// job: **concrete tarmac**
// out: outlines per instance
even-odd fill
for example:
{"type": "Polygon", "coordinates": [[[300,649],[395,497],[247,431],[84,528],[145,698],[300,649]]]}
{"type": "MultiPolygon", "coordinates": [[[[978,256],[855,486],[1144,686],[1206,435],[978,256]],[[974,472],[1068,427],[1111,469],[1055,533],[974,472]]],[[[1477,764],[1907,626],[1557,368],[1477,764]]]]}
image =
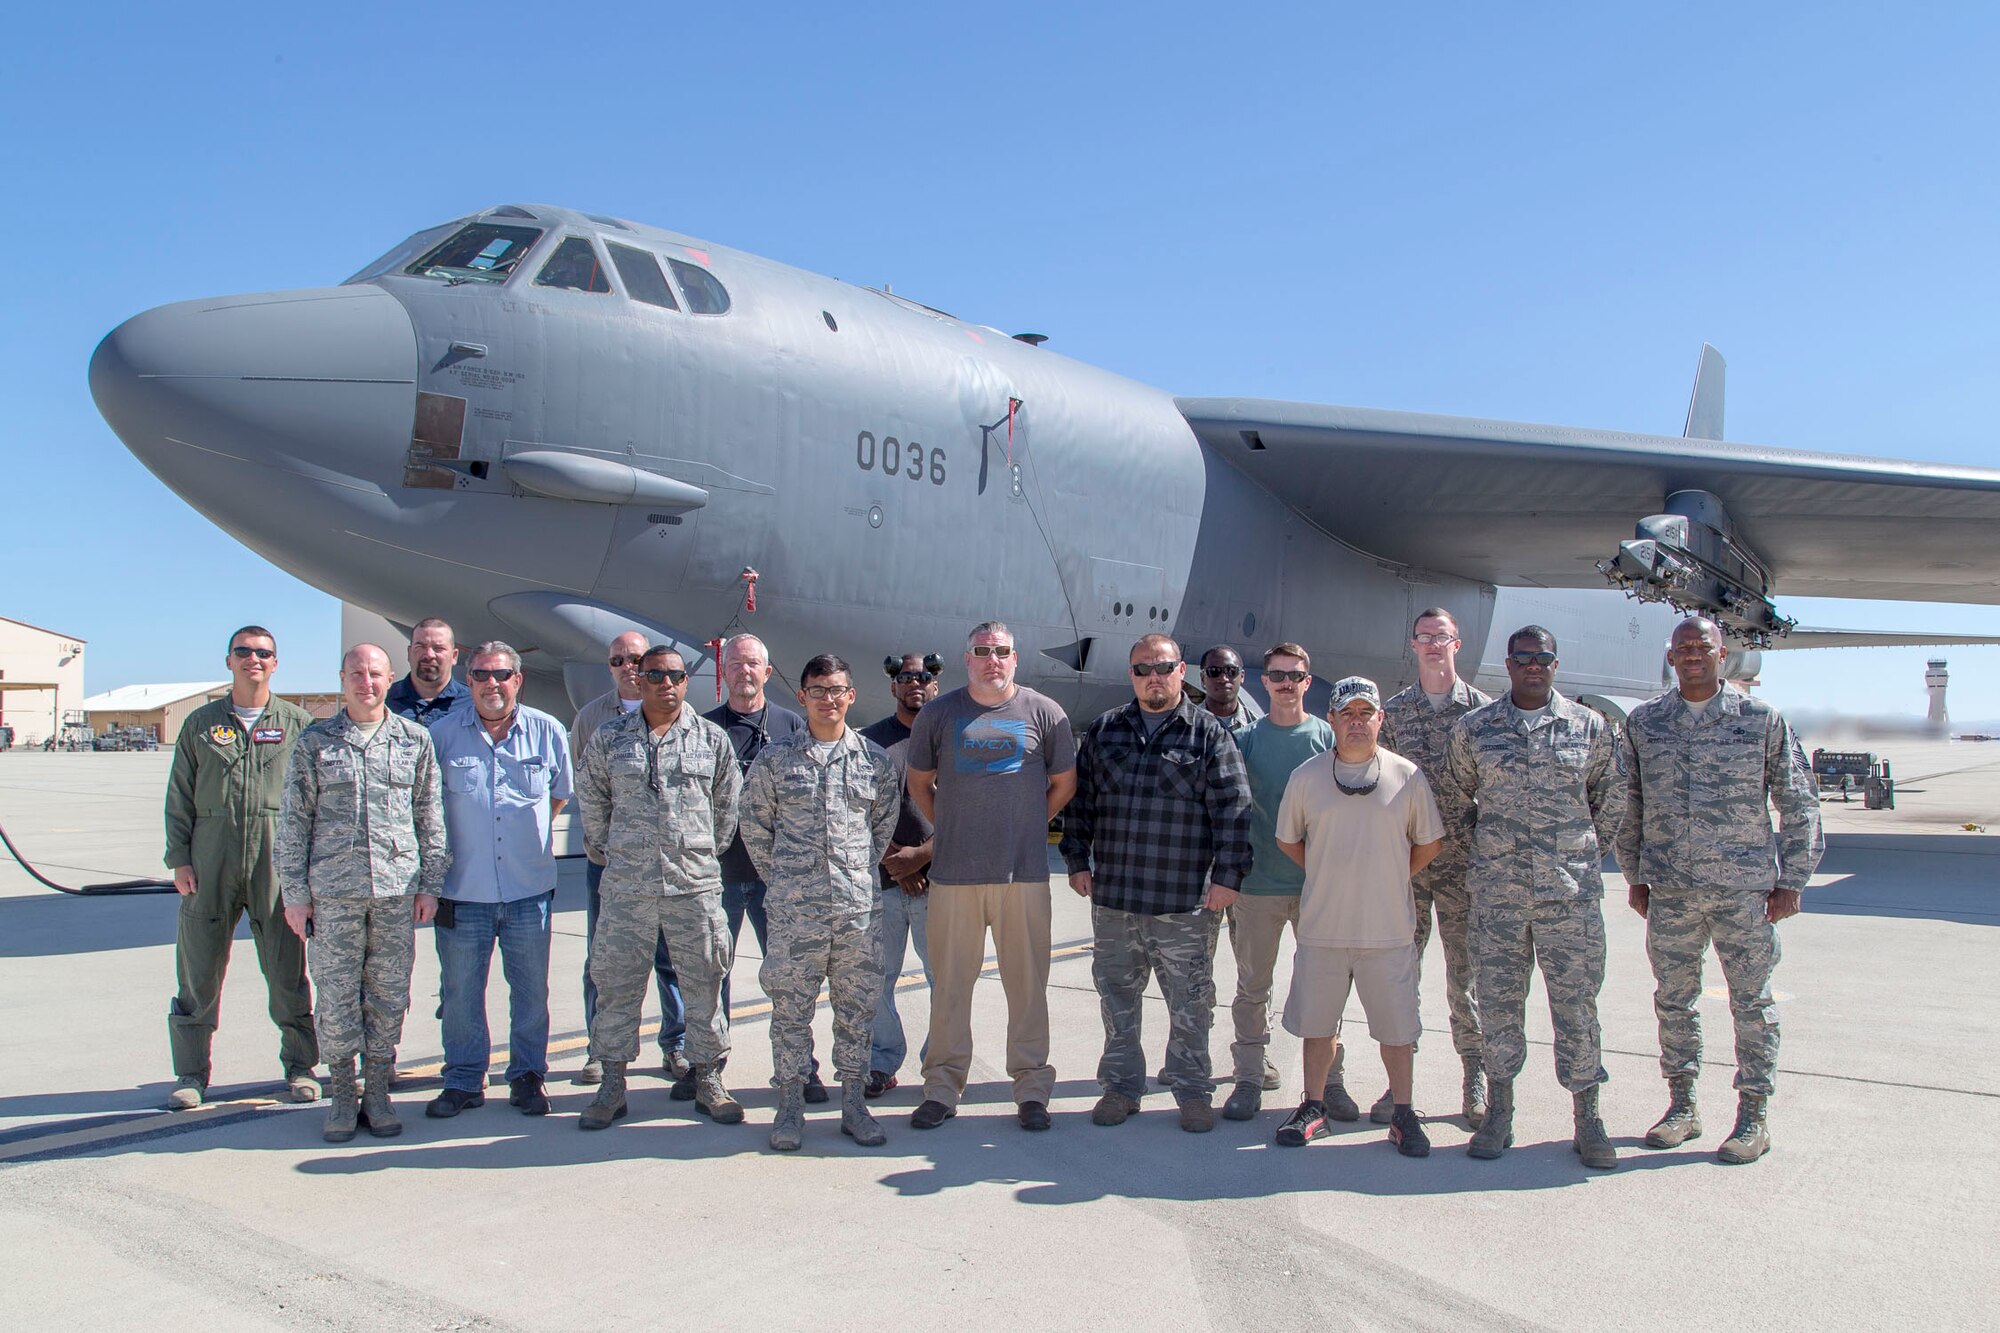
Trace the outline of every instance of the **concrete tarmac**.
{"type": "MultiPolygon", "coordinates": [[[[1516,1148],[1496,1163],[1467,1159],[1436,947],[1428,954],[1416,1095],[1436,1147],[1428,1160],[1404,1160],[1365,1119],[1303,1150],[1275,1148],[1271,1135],[1298,1098],[1298,1042],[1278,1032],[1272,1050],[1286,1081],[1256,1120],[1185,1135],[1163,1091],[1118,1129],[1089,1124],[1102,1031],[1089,968],[1087,907],[1057,878],[1050,1010],[1059,1082],[1052,1133],[1018,1130],[1001,1061],[1005,1008],[996,978],[979,986],[975,1075],[959,1117],[930,1133],[909,1129],[927,1007],[920,976],[902,997],[914,1050],[901,1087],[877,1104],[889,1145],[859,1149],[816,1107],[800,1154],[770,1152],[770,1059],[753,937],[738,952],[732,1083],[750,1110],[744,1126],[716,1127],[667,1097],[663,1078],[636,1077],[630,1119],[599,1135],[576,1132],[589,1092],[566,1081],[581,1057],[582,865],[565,863],[551,973],[555,1114],[525,1119],[498,1097],[450,1122],[424,1119],[439,1054],[435,951],[421,938],[397,1100],[407,1129],[400,1139],[322,1143],[323,1108],[277,1104],[277,1047],[247,936],[229,970],[210,1107],[177,1116],[158,1109],[172,1083],[166,1044],[175,898],[63,898],[0,860],[0,1265],[13,1328],[124,1324],[242,1329],[586,1329],[626,1322],[764,1329],[1026,1324],[1052,1328],[1649,1328],[1994,1327],[2000,1179],[1988,1137],[1999,1102],[2000,744],[1875,742],[1896,763],[1898,810],[1826,804],[1831,849],[1800,916],[1783,927],[1784,1043],[1770,1157],[1737,1169],[1712,1159],[1733,1118],[1730,1024],[1719,969],[1709,965],[1702,1139],[1678,1151],[1650,1152],[1639,1141],[1665,1104],[1641,922],[1609,876],[1604,1113],[1624,1160],[1617,1172],[1587,1172],[1569,1149],[1569,1101],[1554,1081],[1541,988],[1531,998],[1516,1148]]],[[[168,758],[162,754],[0,754],[0,823],[41,871],[69,885],[160,874],[160,804],[168,758]]],[[[1385,1085],[1356,1004],[1349,1084],[1364,1107],[1385,1085]]],[[[1223,948],[1213,1054],[1227,1076],[1233,968],[1223,948]]],[[[1166,1034],[1156,999],[1147,1036],[1154,1068],[1166,1034]]],[[[490,1017],[504,1042],[505,998],[496,966],[490,1017]]],[[[825,1059],[831,1031],[823,1008],[815,1041],[825,1059]]]]}

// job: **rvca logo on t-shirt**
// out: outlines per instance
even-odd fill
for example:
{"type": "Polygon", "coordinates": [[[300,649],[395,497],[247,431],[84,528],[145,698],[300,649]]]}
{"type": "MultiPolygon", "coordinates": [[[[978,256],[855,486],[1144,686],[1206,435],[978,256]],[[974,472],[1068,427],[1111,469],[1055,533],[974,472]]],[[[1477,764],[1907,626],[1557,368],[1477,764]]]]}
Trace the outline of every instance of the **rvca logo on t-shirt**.
{"type": "Polygon", "coordinates": [[[962,725],[958,733],[955,767],[957,772],[1014,773],[1021,771],[1027,750],[1028,723],[1020,719],[974,719],[962,725]]]}

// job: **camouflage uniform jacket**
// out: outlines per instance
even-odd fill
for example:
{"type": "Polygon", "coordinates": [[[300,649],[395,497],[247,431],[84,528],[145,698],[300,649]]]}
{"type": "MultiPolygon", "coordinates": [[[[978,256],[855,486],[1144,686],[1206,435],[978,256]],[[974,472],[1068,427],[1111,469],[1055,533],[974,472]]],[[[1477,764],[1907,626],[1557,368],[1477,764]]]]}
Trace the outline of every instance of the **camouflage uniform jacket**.
{"type": "Polygon", "coordinates": [[[1674,688],[1632,710],[1620,742],[1627,810],[1614,847],[1620,867],[1631,883],[1768,892],[1774,888],[1802,890],[1824,852],[1820,812],[1813,780],[1797,761],[1797,740],[1792,728],[1773,706],[1726,685],[1698,716],[1674,688]],[[1769,810],[1776,804],[1780,830],[1774,834],[1769,810]]]}
{"type": "Polygon", "coordinates": [[[1508,695],[1466,714],[1453,729],[1442,787],[1453,802],[1476,806],[1467,882],[1473,897],[1512,900],[1588,900],[1602,898],[1601,858],[1616,834],[1624,806],[1608,722],[1601,715],[1552,691],[1548,712],[1532,727],[1508,695]]]}
{"type": "Polygon", "coordinates": [[[1443,707],[1433,710],[1419,680],[1385,701],[1379,745],[1417,764],[1432,788],[1446,829],[1444,849],[1419,875],[1419,880],[1457,882],[1464,875],[1475,811],[1445,779],[1448,743],[1458,719],[1475,709],[1491,703],[1492,697],[1457,678],[1443,707]]]}
{"type": "Polygon", "coordinates": [[[849,727],[824,761],[817,757],[810,730],[772,740],[753,763],[744,788],[739,833],[758,874],[767,887],[767,904],[861,914],[875,910],[876,869],[895,829],[901,804],[901,770],[882,748],[849,727]]]}
{"type": "Polygon", "coordinates": [[[366,741],[344,711],[306,727],[294,748],[287,770],[275,857],[285,905],[303,907],[315,899],[389,898],[440,891],[449,865],[439,770],[430,736],[422,725],[388,712],[373,737],[366,741]]]}
{"type": "Polygon", "coordinates": [[[657,737],[651,734],[643,709],[606,720],[588,741],[576,785],[583,814],[585,843],[603,850],[607,863],[599,892],[688,895],[722,888],[718,854],[735,836],[742,776],[726,733],[684,705],[676,721],[657,737]]]}

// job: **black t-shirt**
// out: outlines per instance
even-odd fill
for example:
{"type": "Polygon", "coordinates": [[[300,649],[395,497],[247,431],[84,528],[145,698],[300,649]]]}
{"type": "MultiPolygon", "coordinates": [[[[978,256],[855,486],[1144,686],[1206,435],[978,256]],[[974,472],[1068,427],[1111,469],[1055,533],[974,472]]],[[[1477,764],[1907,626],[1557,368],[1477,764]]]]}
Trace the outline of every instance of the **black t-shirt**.
{"type": "MultiPolygon", "coordinates": [[[[908,740],[912,732],[892,713],[862,730],[861,735],[884,749],[894,763],[901,783],[898,819],[892,839],[899,846],[915,846],[928,840],[933,834],[932,825],[922,814],[909,794],[906,780],[908,740]]],[[[895,882],[885,870],[878,868],[879,884],[885,889],[896,887],[895,882]]]]}
{"type": "MultiPolygon", "coordinates": [[[[738,713],[725,703],[702,716],[726,731],[744,775],[763,748],[773,740],[806,731],[807,727],[802,715],[766,700],[765,709],[754,713],[738,713]]],[[[756,882],[759,876],[739,834],[719,859],[722,879],[727,883],[756,882]]]]}

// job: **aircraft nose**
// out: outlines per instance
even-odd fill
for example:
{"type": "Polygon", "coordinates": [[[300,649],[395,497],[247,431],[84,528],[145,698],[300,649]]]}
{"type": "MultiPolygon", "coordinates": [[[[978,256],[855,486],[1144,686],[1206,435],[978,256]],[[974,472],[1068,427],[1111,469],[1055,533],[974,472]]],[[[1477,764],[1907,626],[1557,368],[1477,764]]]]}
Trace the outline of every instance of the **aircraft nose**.
{"type": "Polygon", "coordinates": [[[401,303],[378,287],[360,285],[188,301],[159,307],[128,319],[104,338],[91,359],[89,379],[98,410],[129,450],[183,498],[246,541],[257,526],[245,503],[275,489],[340,487],[382,491],[398,485],[414,417],[417,356],[414,328],[401,303]]]}

